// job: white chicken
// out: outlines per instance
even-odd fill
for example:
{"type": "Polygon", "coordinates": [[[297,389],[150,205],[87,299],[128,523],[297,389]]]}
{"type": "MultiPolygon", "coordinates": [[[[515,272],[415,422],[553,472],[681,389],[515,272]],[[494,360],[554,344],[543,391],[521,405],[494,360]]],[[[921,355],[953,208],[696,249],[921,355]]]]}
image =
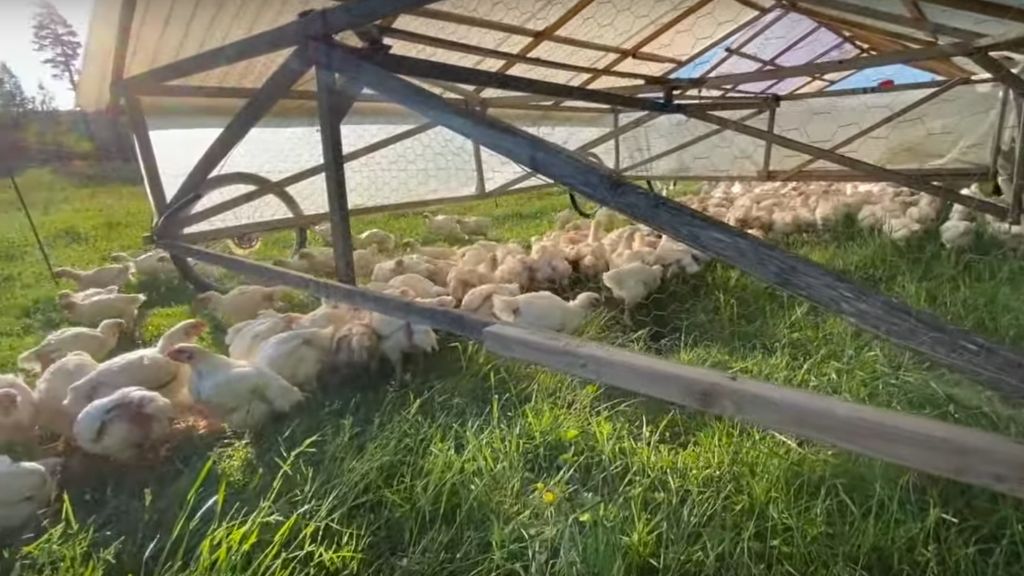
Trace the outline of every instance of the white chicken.
{"type": "Polygon", "coordinates": [[[276,413],[287,413],[303,401],[304,397],[301,391],[272,371],[243,361],[233,360],[195,345],[184,344],[175,347],[167,353],[168,358],[179,363],[188,364],[191,370],[189,390],[195,402],[229,427],[241,429],[252,429],[258,427],[276,413]]]}
{"type": "Polygon", "coordinates": [[[374,247],[380,252],[386,253],[391,251],[395,248],[396,242],[395,237],[391,234],[383,230],[377,229],[370,229],[353,238],[353,243],[356,248],[363,249],[374,247]]]}
{"type": "Polygon", "coordinates": [[[458,301],[461,301],[469,290],[481,285],[495,282],[494,272],[498,264],[496,254],[491,253],[483,263],[476,267],[468,267],[463,264],[451,269],[447,278],[447,287],[450,295],[458,301]]]}
{"type": "Polygon", "coordinates": [[[196,297],[193,303],[193,307],[197,312],[208,311],[218,318],[229,327],[240,322],[256,318],[260,311],[277,307],[280,303],[279,299],[290,291],[284,287],[269,287],[250,285],[243,285],[235,288],[225,294],[214,292],[206,292],[196,297]]]}
{"type": "Polygon", "coordinates": [[[408,354],[418,354],[437,352],[438,346],[437,337],[433,330],[427,326],[413,324],[407,321],[375,312],[371,317],[371,325],[379,338],[379,345],[380,351],[391,363],[399,380],[403,378],[404,356],[408,354]]]}
{"type": "Polygon", "coordinates": [[[76,283],[78,290],[84,290],[92,288],[106,288],[112,286],[121,287],[130,279],[131,267],[126,264],[114,264],[96,268],[91,270],[77,270],[72,268],[62,267],[54,270],[55,278],[69,279],[76,283]]]}
{"type": "Polygon", "coordinates": [[[974,235],[975,223],[970,221],[956,220],[951,219],[941,225],[939,230],[942,243],[949,248],[962,248],[968,246],[972,242],[974,235]]]}
{"type": "Polygon", "coordinates": [[[297,314],[282,314],[272,310],[263,310],[258,314],[257,318],[239,323],[229,328],[225,336],[225,343],[229,348],[229,356],[234,359],[243,360],[250,360],[263,342],[280,333],[295,329],[297,325],[306,320],[305,316],[297,314]]]}
{"type": "Polygon", "coordinates": [[[117,390],[129,387],[140,387],[159,393],[178,406],[183,407],[190,403],[187,392],[188,376],[187,367],[169,360],[165,353],[178,344],[193,343],[207,329],[204,322],[192,319],[181,322],[166,332],[154,347],[135,350],[113,358],[102,363],[92,372],[71,386],[68,391],[64,406],[70,414],[78,415],[89,403],[112,394],[117,390]]]}
{"type": "Polygon", "coordinates": [[[139,308],[146,299],[145,295],[137,294],[118,294],[102,296],[98,296],[83,302],[76,301],[70,293],[62,292],[58,297],[58,304],[69,321],[76,324],[93,327],[97,327],[106,320],[117,319],[124,321],[126,329],[130,329],[134,324],[139,308]]]}
{"type": "Polygon", "coordinates": [[[36,400],[32,391],[21,378],[11,375],[0,375],[0,446],[26,443],[32,439],[37,419],[36,400]]]}
{"type": "Polygon", "coordinates": [[[686,245],[667,236],[663,235],[654,253],[653,260],[654,264],[661,266],[671,274],[680,269],[684,270],[688,274],[694,274],[700,271],[700,265],[697,261],[692,250],[686,245]]]}
{"type": "Polygon", "coordinates": [[[457,249],[447,246],[422,246],[414,240],[409,239],[402,242],[402,247],[408,252],[424,256],[435,259],[444,260],[454,260],[458,255],[457,249]]]}
{"type": "Polygon", "coordinates": [[[175,411],[171,402],[158,393],[139,387],[126,387],[87,405],[77,417],[73,426],[73,439],[86,452],[120,461],[130,461],[141,457],[169,436],[175,411]]]}
{"type": "Polygon", "coordinates": [[[412,290],[418,298],[433,298],[448,295],[448,290],[432,283],[429,279],[417,274],[403,274],[390,279],[387,284],[393,287],[403,287],[412,290]]]}
{"type": "Polygon", "coordinates": [[[332,364],[345,370],[364,368],[375,369],[380,352],[380,338],[369,321],[360,321],[350,323],[338,329],[335,334],[331,358],[332,364]]]}
{"type": "Polygon", "coordinates": [[[177,271],[167,251],[156,249],[134,257],[124,253],[115,253],[110,255],[110,260],[116,263],[129,265],[139,278],[160,279],[175,275],[177,271]]]}
{"type": "Polygon", "coordinates": [[[0,455],[0,535],[10,535],[13,531],[25,528],[39,521],[39,513],[46,509],[56,492],[56,474],[60,464],[60,459],[48,459],[37,463],[31,462],[15,462],[5,455],[0,455]]]}
{"type": "Polygon", "coordinates": [[[73,293],[69,291],[60,291],[58,294],[58,302],[63,298],[70,298],[77,302],[87,302],[99,297],[113,295],[119,293],[119,288],[115,286],[104,288],[92,288],[73,293]]]}
{"type": "Polygon", "coordinates": [[[467,235],[459,228],[459,220],[456,216],[440,215],[434,216],[427,213],[422,214],[427,221],[427,231],[431,234],[435,235],[447,241],[463,241],[467,240],[467,235]]]}
{"type": "Polygon", "coordinates": [[[456,219],[460,231],[467,236],[487,236],[490,231],[492,226],[492,222],[490,218],[482,217],[460,217],[456,219]]]}
{"type": "Polygon", "coordinates": [[[639,262],[635,262],[622,267],[611,270],[602,275],[602,281],[612,292],[614,297],[623,302],[625,308],[627,322],[630,318],[631,309],[638,303],[645,298],[660,285],[663,270],[661,266],[649,266],[639,262]]]}
{"type": "Polygon", "coordinates": [[[44,371],[35,384],[36,405],[38,426],[43,429],[67,437],[71,435],[74,417],[64,406],[68,391],[70,387],[94,371],[100,365],[86,352],[77,351],[69,354],[53,364],[44,371]]]}
{"type": "Polygon", "coordinates": [[[72,327],[58,330],[48,335],[41,344],[19,355],[17,362],[19,368],[31,373],[37,373],[47,369],[50,365],[72,352],[81,351],[86,353],[96,360],[103,360],[115,347],[120,335],[127,325],[122,319],[112,319],[101,322],[98,328],[72,327]]]}
{"type": "Polygon", "coordinates": [[[331,327],[339,328],[350,322],[364,318],[368,318],[368,313],[360,309],[344,304],[323,300],[321,306],[309,313],[295,323],[294,329],[324,328],[331,327]]]}
{"type": "Polygon", "coordinates": [[[403,257],[381,262],[374,266],[370,281],[375,282],[388,283],[393,277],[411,273],[430,278],[432,274],[432,267],[430,263],[424,259],[411,256],[403,256],[403,257]]]}
{"type": "Polygon", "coordinates": [[[479,286],[467,292],[460,305],[460,309],[466,312],[489,319],[495,319],[493,313],[493,298],[496,296],[518,296],[521,292],[520,285],[513,283],[492,283],[479,286]]]}
{"type": "Polygon", "coordinates": [[[357,278],[366,278],[371,275],[375,266],[382,261],[383,258],[375,245],[372,245],[367,248],[353,251],[353,267],[357,278]]]}
{"type": "Polygon", "coordinates": [[[492,300],[494,316],[503,321],[536,328],[568,333],[573,333],[583,323],[588,313],[596,308],[601,301],[600,295],[592,292],[582,292],[571,302],[567,302],[551,292],[541,291],[510,297],[495,295],[492,300]]]}
{"type": "Polygon", "coordinates": [[[314,247],[311,248],[304,248],[298,251],[295,256],[295,261],[307,270],[309,274],[330,277],[334,277],[336,268],[332,248],[314,247]]]}
{"type": "Polygon", "coordinates": [[[299,330],[280,333],[269,338],[259,347],[252,360],[253,364],[272,371],[280,376],[287,382],[303,391],[312,391],[316,388],[317,375],[329,360],[333,348],[335,328],[327,328],[299,330]]]}

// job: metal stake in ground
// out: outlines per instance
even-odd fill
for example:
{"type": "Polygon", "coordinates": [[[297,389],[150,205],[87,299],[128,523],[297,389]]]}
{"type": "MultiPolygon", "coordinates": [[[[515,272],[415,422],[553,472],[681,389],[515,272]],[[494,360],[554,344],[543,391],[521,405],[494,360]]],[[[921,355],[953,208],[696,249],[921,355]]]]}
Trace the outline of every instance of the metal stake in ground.
{"type": "Polygon", "coordinates": [[[14,176],[10,173],[9,178],[17,197],[24,212],[38,247],[54,285],[58,285],[49,257],[42,242],[29,210],[14,176]]]}

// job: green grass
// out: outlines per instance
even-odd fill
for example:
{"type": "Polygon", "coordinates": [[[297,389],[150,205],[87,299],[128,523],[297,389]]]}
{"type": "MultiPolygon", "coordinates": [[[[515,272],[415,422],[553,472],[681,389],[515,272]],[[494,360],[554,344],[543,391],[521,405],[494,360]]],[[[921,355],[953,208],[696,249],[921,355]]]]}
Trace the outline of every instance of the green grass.
{"type": "MultiPolygon", "coordinates": [[[[158,470],[100,470],[74,481],[42,537],[0,554],[0,574],[19,566],[19,574],[843,574],[1018,574],[1024,569],[1024,505],[1013,498],[917,474],[820,445],[602,389],[592,384],[494,357],[470,342],[449,338],[411,385],[396,390],[379,383],[342,383],[307,403],[300,412],[253,435],[190,439],[172,451],[158,470]]],[[[582,336],[661,356],[1020,437],[1024,415],[968,382],[720,264],[713,264],[700,274],[668,283],[638,310],[632,327],[613,306],[588,323],[582,336]]],[[[848,225],[829,233],[788,239],[787,246],[861,281],[999,341],[1024,348],[1024,307],[1019,305],[1024,263],[983,238],[967,253],[945,252],[932,234],[901,245],[848,225]]],[[[23,184],[56,262],[86,266],[101,263],[110,251],[138,248],[150,216],[140,192],[129,188],[79,189],[60,182],[35,187],[46,175],[36,173],[23,184]]],[[[0,308],[0,370],[10,370],[17,353],[59,322],[49,282],[19,213],[0,187],[3,304],[0,308]]],[[[549,228],[552,214],[566,206],[564,196],[537,194],[448,208],[444,211],[493,215],[501,238],[524,240],[549,228]]],[[[146,341],[188,314],[188,290],[172,284],[151,299],[141,337],[146,341]]],[[[360,217],[355,228],[381,227],[411,238],[425,232],[418,214],[360,217]]],[[[286,236],[268,240],[261,258],[285,250],[286,236]]]]}

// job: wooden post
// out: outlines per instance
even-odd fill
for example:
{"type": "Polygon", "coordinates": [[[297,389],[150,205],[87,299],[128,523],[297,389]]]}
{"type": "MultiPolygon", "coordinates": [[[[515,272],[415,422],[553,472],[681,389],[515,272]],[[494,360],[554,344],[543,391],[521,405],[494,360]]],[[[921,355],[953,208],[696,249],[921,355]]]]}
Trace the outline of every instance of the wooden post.
{"type": "Polygon", "coordinates": [[[1002,149],[1003,134],[1007,112],[1009,95],[1009,88],[1005,85],[1001,91],[998,115],[992,143],[990,157],[989,180],[992,182],[997,182],[998,176],[998,164],[1002,149]]]}
{"type": "MultiPolygon", "coordinates": [[[[762,280],[841,315],[857,325],[929,356],[932,360],[969,375],[993,389],[1015,397],[1024,397],[1024,358],[1015,351],[990,342],[928,314],[848,280],[808,260],[746,234],[672,200],[651,193],[602,166],[591,163],[572,152],[504,122],[448,105],[440,97],[367,61],[338,46],[330,46],[322,54],[324,65],[348,77],[359,78],[367,87],[465,137],[477,139],[483,145],[536,172],[705,253],[721,259],[762,280]]],[[[724,119],[702,113],[715,124],[724,119]]]]}
{"type": "Polygon", "coordinates": [[[132,95],[124,95],[124,105],[131,132],[135,142],[136,150],[141,167],[145,185],[155,214],[159,218],[167,211],[168,201],[162,182],[143,109],[138,98],[132,95]]]}
{"type": "MultiPolygon", "coordinates": [[[[344,170],[343,149],[340,125],[345,111],[340,109],[339,92],[337,85],[337,75],[333,72],[317,66],[316,71],[319,122],[325,170],[325,176],[330,214],[331,234],[337,279],[344,284],[355,285],[356,281],[353,257],[353,246],[344,170]]],[[[351,106],[353,99],[347,105],[351,106]]]]}
{"type": "MultiPolygon", "coordinates": [[[[762,177],[768,181],[771,171],[772,141],[764,141],[764,154],[762,168],[762,177]]],[[[774,107],[769,109],[769,114],[767,122],[767,129],[768,133],[773,134],[775,129],[777,108],[774,107]]]]}
{"type": "Polygon", "coordinates": [[[613,131],[615,135],[614,140],[614,162],[613,166],[616,171],[619,171],[621,167],[621,150],[619,129],[620,125],[620,116],[619,112],[616,108],[612,113],[613,131]]]}
{"type": "Polygon", "coordinates": [[[1016,153],[1013,174],[1013,187],[1009,215],[1009,220],[1012,225],[1020,225],[1020,220],[1022,197],[1022,193],[1024,193],[1024,98],[1017,98],[1020,102],[1017,109],[1018,130],[1015,144],[1016,148],[1016,153]]]}

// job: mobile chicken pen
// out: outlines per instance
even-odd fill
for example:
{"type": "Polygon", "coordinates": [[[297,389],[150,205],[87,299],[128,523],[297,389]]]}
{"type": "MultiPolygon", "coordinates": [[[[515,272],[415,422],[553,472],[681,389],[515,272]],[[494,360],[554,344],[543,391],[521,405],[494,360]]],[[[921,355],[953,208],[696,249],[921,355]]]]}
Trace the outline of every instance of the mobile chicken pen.
{"type": "Polygon", "coordinates": [[[1015,399],[1024,396],[1024,356],[874,291],[635,184],[644,179],[870,180],[890,182],[1019,223],[1024,173],[1020,104],[1024,81],[1014,70],[1024,45],[1024,9],[1000,0],[525,0],[349,0],[338,3],[310,0],[96,0],[79,91],[79,104],[88,111],[121,106],[130,124],[156,221],[151,235],[199,285],[191,260],[221,266],[260,282],[273,282],[482,341],[489,350],[653,397],[781,430],[938,475],[1024,497],[1024,445],[992,434],[603,347],[570,337],[489,322],[455,311],[429,308],[353,286],[350,214],[512,194],[553,181],[802,298],[1015,399]],[[270,230],[296,229],[296,246],[304,246],[306,226],[330,220],[339,283],[322,280],[203,248],[203,242],[227,239],[243,247],[270,230]],[[998,179],[1010,207],[958,193],[958,183],[998,179]],[[902,64],[918,73],[863,88],[864,73],[902,64]]]}

